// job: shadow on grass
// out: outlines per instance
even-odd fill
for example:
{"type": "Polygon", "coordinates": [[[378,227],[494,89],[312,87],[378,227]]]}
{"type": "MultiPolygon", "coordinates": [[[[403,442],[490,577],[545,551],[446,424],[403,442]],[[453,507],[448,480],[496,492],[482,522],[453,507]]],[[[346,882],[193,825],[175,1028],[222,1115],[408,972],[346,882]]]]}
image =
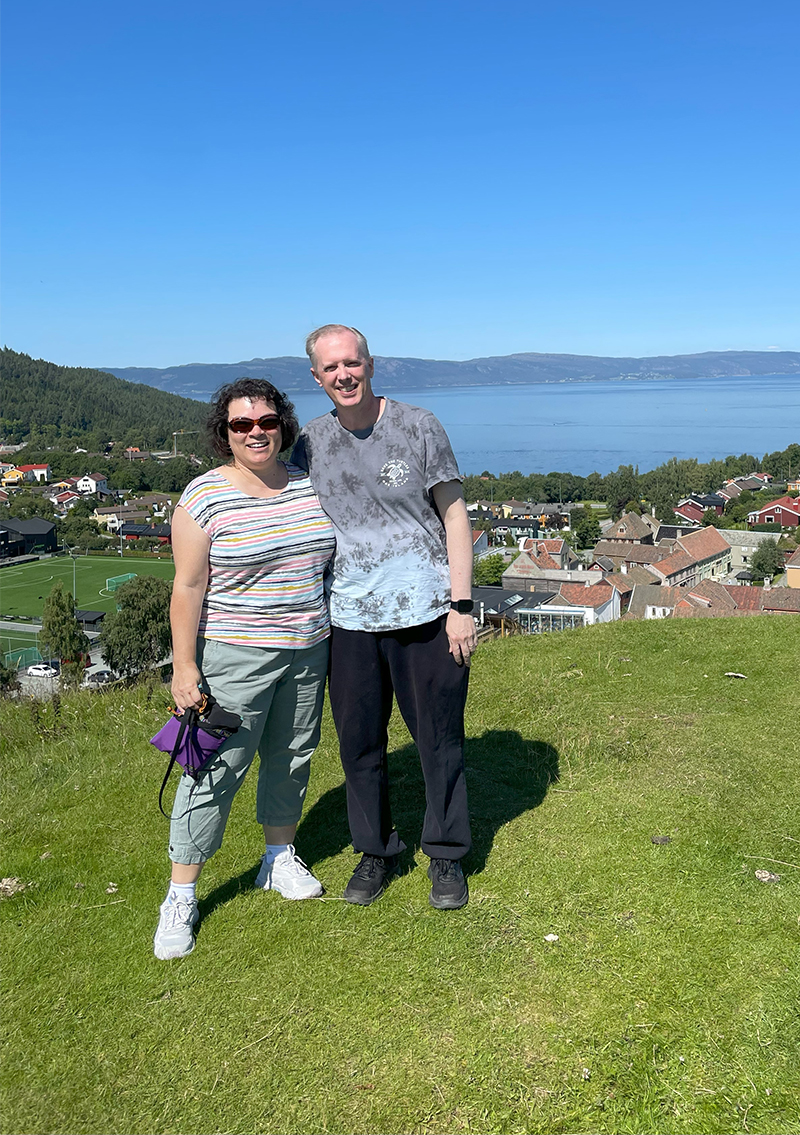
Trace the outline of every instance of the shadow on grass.
{"type": "Polygon", "coordinates": [[[216,887],[204,898],[199,900],[198,905],[200,920],[196,930],[198,937],[202,930],[202,922],[217,908],[224,905],[242,893],[249,891],[253,888],[260,864],[260,860],[251,867],[216,887]]]}
{"type": "MultiPolygon", "coordinates": [[[[550,785],[559,779],[558,751],[544,741],[527,739],[515,731],[492,730],[465,742],[465,761],[473,840],[473,847],[465,861],[466,872],[474,876],[484,869],[497,831],[506,824],[542,803],[550,785]]],[[[298,843],[308,867],[337,855],[351,845],[347,822],[345,787],[343,782],[322,795],[303,817],[298,833],[298,843]]],[[[425,788],[417,750],[414,745],[408,745],[389,754],[390,791],[395,825],[410,849],[419,845],[425,806],[425,788]]],[[[217,887],[199,902],[201,918],[253,886],[258,868],[256,864],[217,887]]],[[[401,871],[414,869],[412,852],[407,850],[402,856],[401,871]]]]}
{"type": "MultiPolygon", "coordinates": [[[[526,739],[515,731],[492,730],[465,742],[465,759],[473,845],[465,864],[469,873],[476,874],[483,870],[498,829],[521,814],[542,804],[550,784],[558,780],[558,752],[544,741],[526,739]]],[[[419,845],[425,806],[425,788],[417,750],[414,745],[408,745],[389,754],[389,775],[393,817],[396,827],[409,847],[419,845]]],[[[298,841],[309,866],[338,854],[351,844],[346,815],[345,786],[341,784],[325,793],[306,813],[299,830],[298,841]]],[[[411,854],[404,853],[405,869],[410,866],[411,854]]]]}

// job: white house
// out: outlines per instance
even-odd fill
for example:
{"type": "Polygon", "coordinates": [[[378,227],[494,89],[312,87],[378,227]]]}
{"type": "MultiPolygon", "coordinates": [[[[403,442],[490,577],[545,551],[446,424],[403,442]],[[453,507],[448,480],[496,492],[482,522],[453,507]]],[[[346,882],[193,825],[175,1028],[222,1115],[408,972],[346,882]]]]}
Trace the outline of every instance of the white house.
{"type": "Polygon", "coordinates": [[[94,473],[84,475],[78,480],[77,487],[78,491],[84,494],[107,493],[108,489],[107,477],[104,474],[94,473]]]}

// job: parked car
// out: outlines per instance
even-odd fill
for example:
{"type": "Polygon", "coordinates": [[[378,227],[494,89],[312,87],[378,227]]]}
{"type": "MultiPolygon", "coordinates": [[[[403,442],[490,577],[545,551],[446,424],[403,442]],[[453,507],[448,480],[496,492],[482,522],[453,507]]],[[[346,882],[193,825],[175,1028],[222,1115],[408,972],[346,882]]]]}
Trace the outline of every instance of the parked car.
{"type": "Polygon", "coordinates": [[[85,677],[84,684],[88,686],[93,686],[105,684],[114,680],[114,675],[110,670],[102,669],[88,673],[85,677]]]}
{"type": "Polygon", "coordinates": [[[26,672],[29,677],[44,677],[51,678],[57,676],[57,670],[48,664],[41,663],[32,665],[28,667],[26,672]]]}

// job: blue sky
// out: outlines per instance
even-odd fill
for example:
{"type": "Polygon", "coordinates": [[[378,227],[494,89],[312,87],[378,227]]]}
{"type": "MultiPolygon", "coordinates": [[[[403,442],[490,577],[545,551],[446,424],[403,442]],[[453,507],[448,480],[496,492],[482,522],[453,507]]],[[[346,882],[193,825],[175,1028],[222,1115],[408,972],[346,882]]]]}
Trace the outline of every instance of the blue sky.
{"type": "Polygon", "coordinates": [[[798,94],[796,58],[800,13],[796,0],[645,3],[518,0],[412,2],[284,0],[158,0],[4,0],[4,111],[3,342],[17,350],[76,366],[172,365],[302,353],[304,333],[321,322],[343,321],[363,328],[376,354],[455,358],[526,351],[639,355],[725,349],[800,349],[798,277],[798,94]]]}

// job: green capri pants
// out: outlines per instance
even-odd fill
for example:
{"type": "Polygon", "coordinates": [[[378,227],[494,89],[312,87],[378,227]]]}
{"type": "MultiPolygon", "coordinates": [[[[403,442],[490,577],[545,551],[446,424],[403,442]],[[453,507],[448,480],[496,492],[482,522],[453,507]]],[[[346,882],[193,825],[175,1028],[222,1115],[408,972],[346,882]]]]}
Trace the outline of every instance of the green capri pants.
{"type": "Polygon", "coordinates": [[[238,732],[225,742],[197,782],[184,773],[179,782],[171,818],[169,856],[174,863],[195,864],[207,861],[220,847],[233,801],[255,756],[259,752],[256,818],[261,825],[279,826],[295,824],[300,818],[309,778],[310,759],[319,741],[321,714],[328,659],[328,640],[310,648],[273,650],[259,647],[232,645],[214,640],[198,639],[197,658],[205,689],[226,709],[240,714],[244,720],[238,732]]]}

